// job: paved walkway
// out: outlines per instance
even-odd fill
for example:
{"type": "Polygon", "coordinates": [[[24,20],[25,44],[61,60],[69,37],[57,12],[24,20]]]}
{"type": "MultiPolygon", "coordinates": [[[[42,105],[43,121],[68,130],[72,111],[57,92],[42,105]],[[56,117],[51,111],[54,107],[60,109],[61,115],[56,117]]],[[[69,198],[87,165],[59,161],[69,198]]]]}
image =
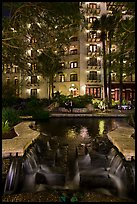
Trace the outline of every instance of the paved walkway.
{"type": "Polygon", "coordinates": [[[59,112],[51,112],[50,117],[120,117],[118,118],[122,117],[121,118],[127,117],[131,112],[132,114],[133,110],[116,110],[118,109],[110,110],[109,109],[105,111],[98,110],[100,111],[86,112],[88,113],[84,112],[80,113],[79,112],[75,112],[75,110],[72,112],[74,113],[72,113],[68,111],[64,108],[62,112],[61,111],[59,112]]]}
{"type": "Polygon", "coordinates": [[[28,146],[38,137],[39,137],[40,134],[41,133],[34,130],[32,130],[29,126],[33,123],[31,122],[22,122],[18,124],[13,128],[18,136],[11,139],[3,139],[2,142],[2,157],[5,158],[10,156],[14,156],[18,155],[19,156],[23,156],[24,153],[28,146]]]}
{"type": "Polygon", "coordinates": [[[96,118],[94,117],[100,117],[98,118],[103,117],[107,118],[110,117],[120,117],[118,118],[122,117],[121,118],[125,117],[123,118],[127,117],[127,114],[123,113],[104,113],[98,112],[100,113],[51,113],[50,117],[58,117],[56,118],[60,117],[58,118],[63,117],[89,117],[87,118],[92,117],[96,118]]]}

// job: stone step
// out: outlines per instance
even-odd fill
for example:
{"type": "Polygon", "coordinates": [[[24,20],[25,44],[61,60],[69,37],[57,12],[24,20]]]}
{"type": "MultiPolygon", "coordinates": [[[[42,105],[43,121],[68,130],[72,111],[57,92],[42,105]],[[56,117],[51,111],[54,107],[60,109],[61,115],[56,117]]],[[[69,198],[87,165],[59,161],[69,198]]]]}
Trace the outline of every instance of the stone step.
{"type": "Polygon", "coordinates": [[[130,136],[134,133],[135,129],[129,126],[129,128],[127,123],[127,126],[123,126],[119,127],[119,126],[115,129],[112,131],[111,131],[107,134],[109,139],[113,144],[114,145],[118,148],[119,152],[121,152],[127,161],[131,161],[133,158],[135,161],[135,140],[130,136]]]}

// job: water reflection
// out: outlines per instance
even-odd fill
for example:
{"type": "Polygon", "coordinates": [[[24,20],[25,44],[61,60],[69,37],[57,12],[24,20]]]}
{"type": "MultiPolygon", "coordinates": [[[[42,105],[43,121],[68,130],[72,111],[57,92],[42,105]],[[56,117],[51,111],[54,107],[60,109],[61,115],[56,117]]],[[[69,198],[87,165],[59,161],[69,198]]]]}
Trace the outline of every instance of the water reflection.
{"type": "Polygon", "coordinates": [[[100,120],[99,123],[99,135],[102,136],[104,132],[105,128],[105,121],[104,120],[100,120]]]}
{"type": "Polygon", "coordinates": [[[104,135],[104,131],[108,132],[110,130],[115,127],[115,119],[110,119],[112,120],[105,118],[107,119],[87,118],[74,118],[76,119],[70,118],[61,119],[55,118],[51,118],[49,122],[45,123],[39,123],[38,122],[37,127],[42,133],[44,137],[45,134],[45,140],[49,138],[59,138],[57,139],[59,143],[70,143],[74,142],[76,145],[80,143],[87,143],[92,139],[90,138],[95,138],[98,136],[102,136],[104,135]]]}
{"type": "Polygon", "coordinates": [[[77,135],[77,131],[76,133],[75,129],[69,129],[66,133],[66,137],[69,139],[74,139],[77,135]]]}
{"type": "Polygon", "coordinates": [[[80,132],[80,136],[84,139],[89,138],[89,133],[87,127],[81,127],[80,132]]]}

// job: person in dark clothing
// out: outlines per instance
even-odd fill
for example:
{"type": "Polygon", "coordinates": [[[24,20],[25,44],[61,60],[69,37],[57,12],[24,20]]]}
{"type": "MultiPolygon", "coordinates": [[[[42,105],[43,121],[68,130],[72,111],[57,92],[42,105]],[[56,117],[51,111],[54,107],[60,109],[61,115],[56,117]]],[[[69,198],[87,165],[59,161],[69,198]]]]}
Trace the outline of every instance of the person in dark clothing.
{"type": "Polygon", "coordinates": [[[69,108],[72,114],[73,110],[73,102],[71,100],[69,103],[69,108]]]}
{"type": "Polygon", "coordinates": [[[69,110],[69,102],[65,102],[65,109],[69,110]]]}

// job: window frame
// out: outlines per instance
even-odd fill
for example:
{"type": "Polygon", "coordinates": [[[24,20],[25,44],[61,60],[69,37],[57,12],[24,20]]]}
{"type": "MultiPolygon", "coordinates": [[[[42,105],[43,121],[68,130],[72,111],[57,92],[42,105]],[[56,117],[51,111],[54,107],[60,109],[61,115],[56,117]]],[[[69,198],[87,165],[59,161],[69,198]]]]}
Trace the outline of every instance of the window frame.
{"type": "Polygon", "coordinates": [[[70,74],[70,79],[71,83],[73,81],[78,81],[78,74],[70,74]]]}
{"type": "Polygon", "coordinates": [[[78,61],[72,61],[74,62],[70,62],[70,67],[71,69],[76,68],[78,68],[78,61]]]}

